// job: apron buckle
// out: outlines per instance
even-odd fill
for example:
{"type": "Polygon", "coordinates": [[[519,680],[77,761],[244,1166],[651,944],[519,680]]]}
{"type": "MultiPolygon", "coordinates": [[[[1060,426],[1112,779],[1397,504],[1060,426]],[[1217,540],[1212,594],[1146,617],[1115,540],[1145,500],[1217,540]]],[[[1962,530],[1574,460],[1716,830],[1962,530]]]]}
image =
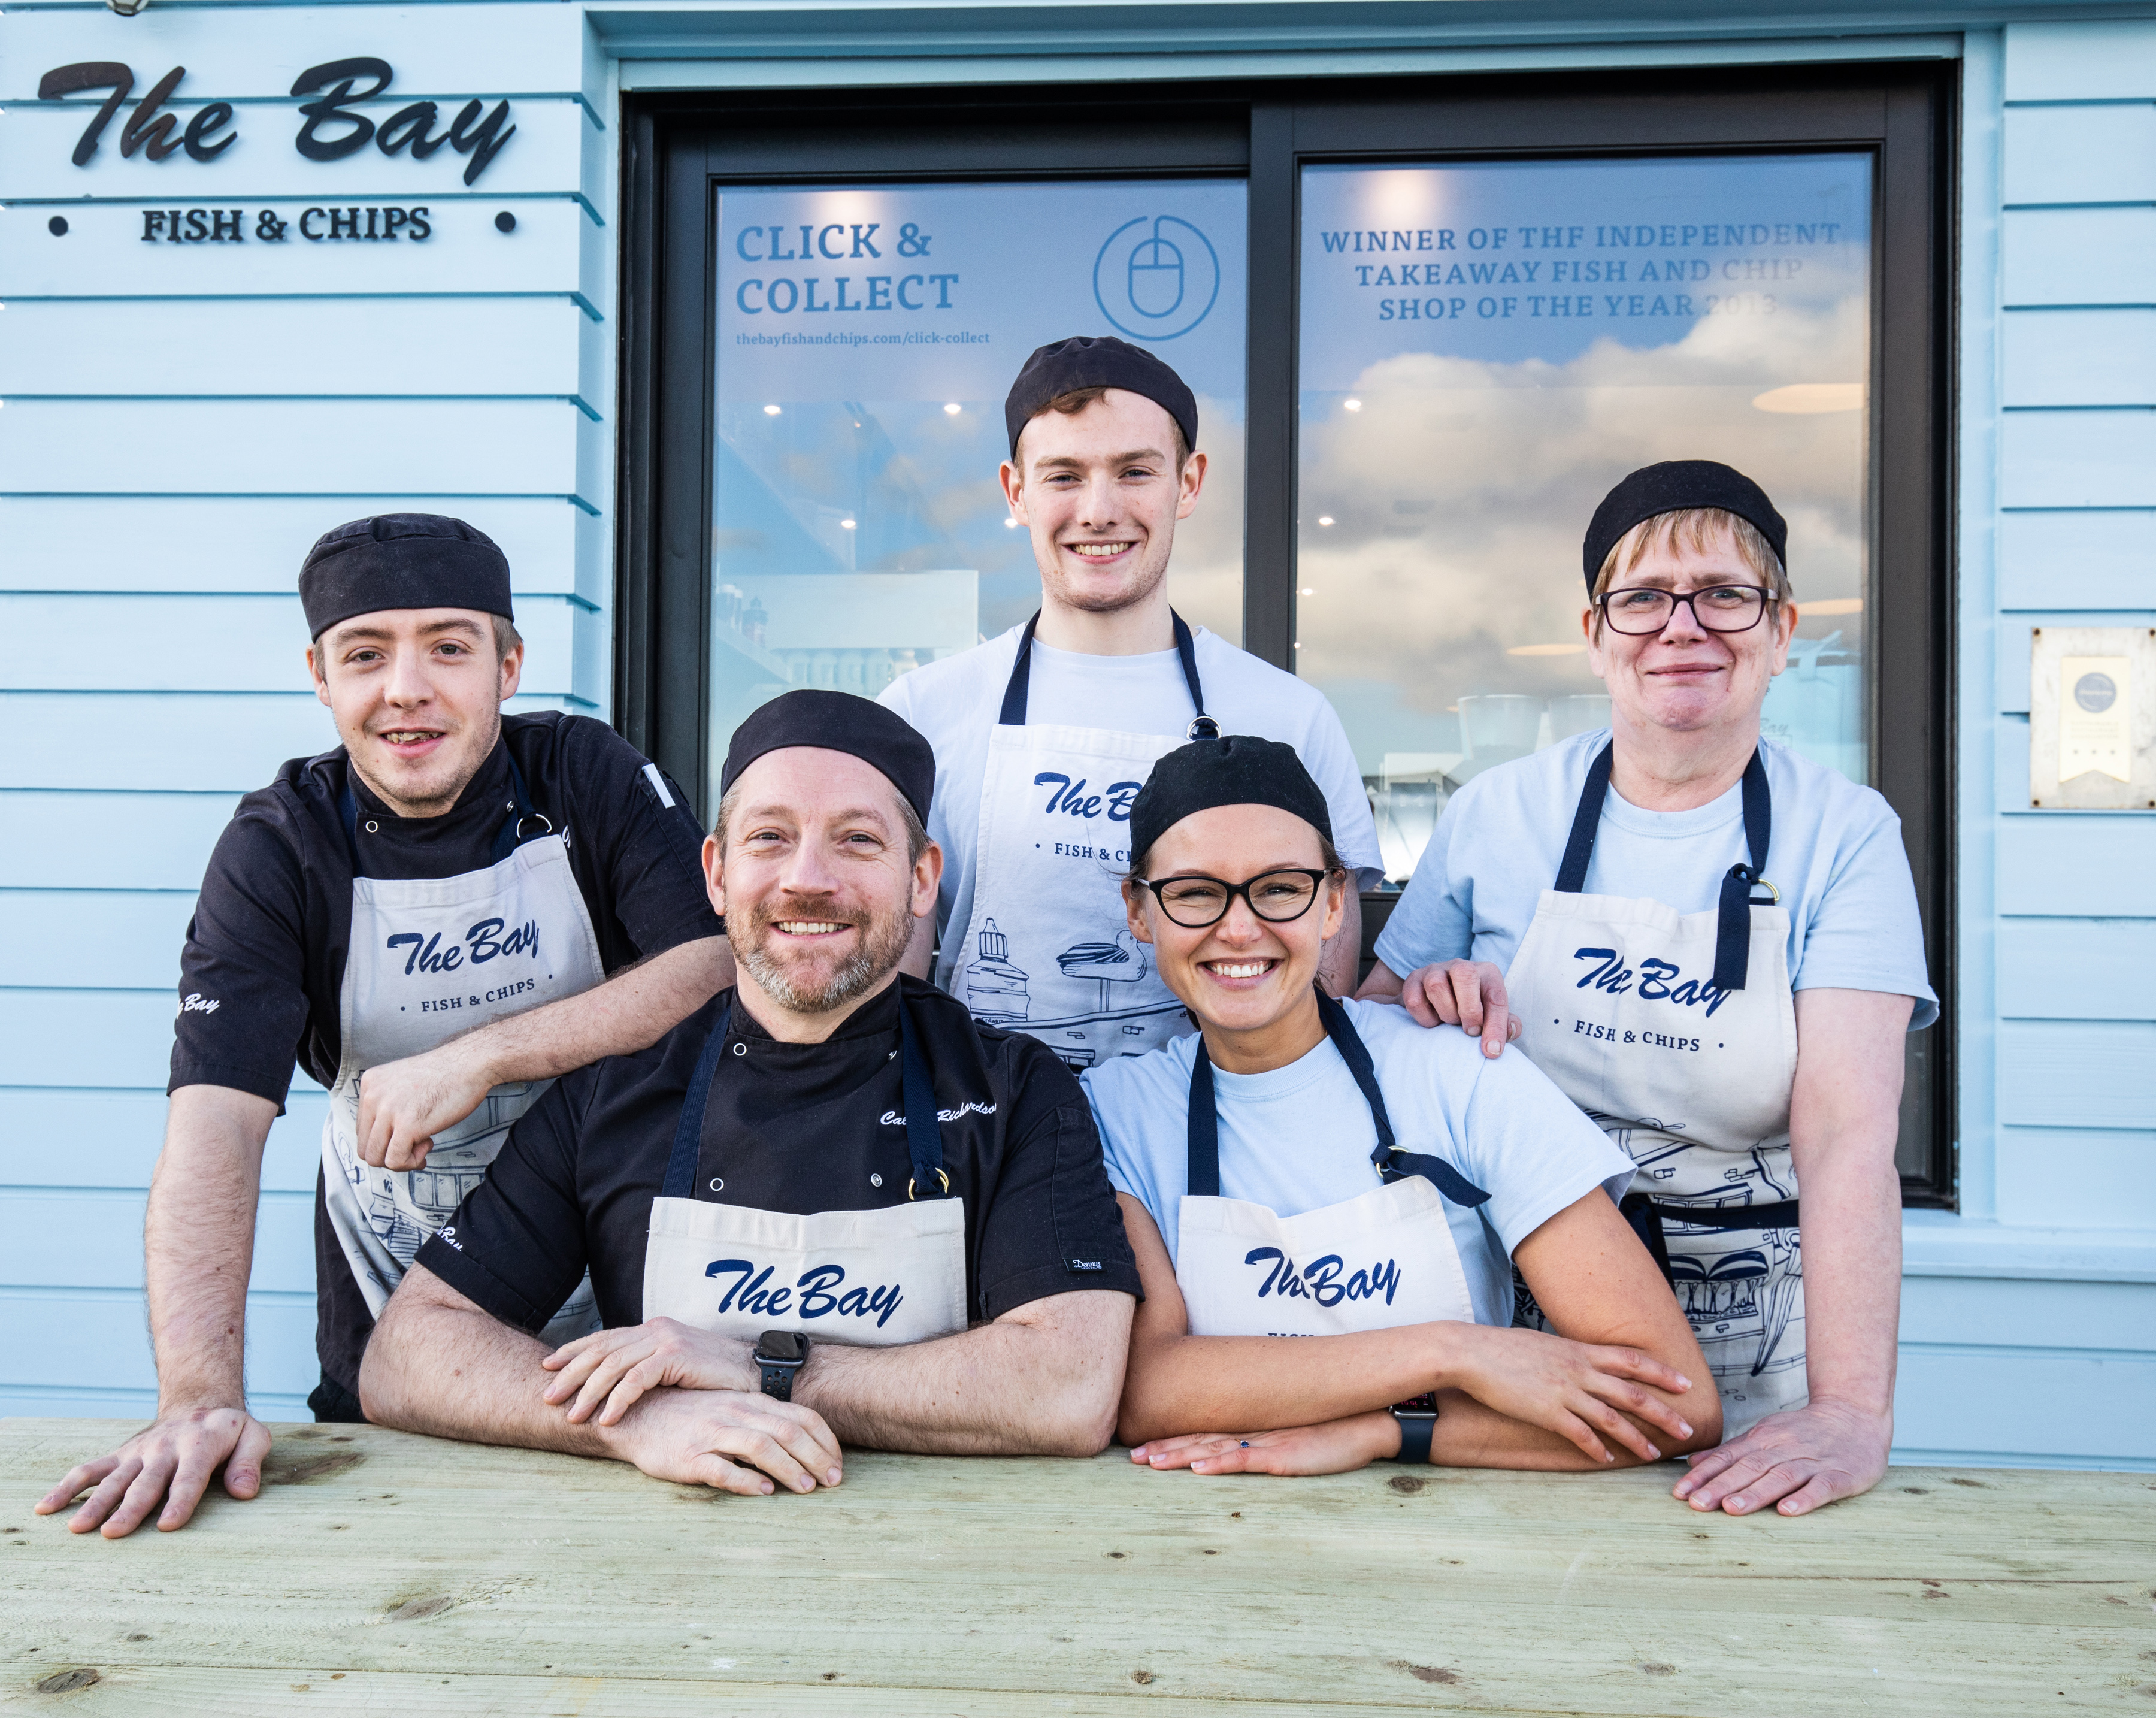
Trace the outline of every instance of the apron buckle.
{"type": "Polygon", "coordinates": [[[526,824],[536,820],[541,825],[542,836],[554,834],[553,826],[543,813],[535,810],[519,817],[516,828],[516,839],[520,843],[527,839],[525,831],[526,824]]]}
{"type": "MultiPolygon", "coordinates": [[[[948,1196],[951,1190],[951,1184],[947,1173],[939,1167],[934,1172],[941,1184],[940,1196],[948,1196]]],[[[910,1201],[916,1198],[916,1183],[913,1177],[909,1177],[907,1186],[907,1197],[910,1201]]]]}

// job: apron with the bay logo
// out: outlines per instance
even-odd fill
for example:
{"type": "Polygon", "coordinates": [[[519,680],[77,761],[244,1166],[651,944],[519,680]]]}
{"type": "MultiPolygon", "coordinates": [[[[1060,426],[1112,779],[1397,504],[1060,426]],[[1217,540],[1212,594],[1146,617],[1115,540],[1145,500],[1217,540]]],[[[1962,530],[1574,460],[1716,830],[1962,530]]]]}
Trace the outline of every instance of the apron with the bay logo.
{"type": "Polygon", "coordinates": [[[1172,614],[1175,644],[1195,715],[1185,736],[1142,734],[1102,728],[1027,724],[1029,666],[1038,612],[1024,629],[984,766],[971,917],[962,939],[947,939],[937,983],[988,1024],[1038,1038],[1075,1070],[1103,1064],[1120,1055],[1143,1053],[1190,1031],[1183,1008],[1128,928],[1120,882],[1130,863],[1128,810],[1158,758],[1194,738],[1218,738],[1219,726],[1205,712],[1190,628],[1172,614]]]}
{"type": "MultiPolygon", "coordinates": [[[[1788,913],[1776,903],[1757,901],[1771,834],[1771,804],[1763,762],[1756,749],[1742,780],[1742,805],[1749,861],[1726,874],[1716,909],[1684,915],[1657,901],[1582,892],[1610,775],[1613,754],[1606,744],[1591,765],[1555,887],[1544,892],[1506,978],[1523,1052],[1633,1159],[1637,1171],[1622,1210],[1667,1277],[1718,1383],[1727,1437],[1736,1437],[1766,1415],[1808,1401],[1798,1193],[1789,1146],[1789,1115],[1797,1056],[1795,1020],[1787,964],[1788,913]]],[[[1538,1309],[1522,1294],[1522,1320],[1541,1326],[1538,1309]]]]}
{"type": "Polygon", "coordinates": [[[1443,1159],[1399,1148],[1369,1054],[1345,1008],[1320,990],[1317,999],[1325,1029],[1368,1104],[1378,1139],[1370,1162],[1380,1185],[1354,1198],[1288,1218],[1259,1203],[1219,1196],[1218,1119],[1212,1065],[1201,1039],[1194,1049],[1188,1106],[1187,1187],[1178,1216],[1176,1274],[1194,1335],[1332,1335],[1444,1320],[1474,1323],[1472,1299],[1444,1206],[1445,1199],[1472,1209],[1490,1198],[1443,1159]]]}
{"type": "MultiPolygon", "coordinates": [[[[402,1171],[367,1165],[357,1152],[361,1077],[369,1067],[424,1053],[476,1027],[588,991],[605,978],[593,929],[567,855],[567,835],[531,806],[523,776],[511,755],[511,795],[489,867],[444,878],[390,881],[362,874],[357,803],[347,780],[341,806],[354,872],[350,943],[341,987],[341,1063],[322,1135],[325,1201],[331,1226],[373,1317],[378,1318],[418,1248],[484,1178],[514,1122],[537,1101],[552,1081],[515,1082],[494,1088],[466,1119],[437,1134],[422,1168],[402,1171]]],[[[587,1277],[541,1335],[557,1345],[598,1328],[595,1299],[587,1277]]]]}
{"type": "MultiPolygon", "coordinates": [[[[726,1062],[747,1059],[748,1044],[736,1039],[732,1058],[723,1055],[734,1004],[722,1010],[703,1047],[677,1125],[661,1194],[654,1199],[648,1230],[641,1313],[751,1342],[775,1330],[857,1345],[907,1345],[963,1330],[967,1324],[964,1201],[951,1195],[933,1088],[910,1010],[900,998],[901,1087],[911,1172],[906,1202],[876,1210],[835,1211],[805,1215],[759,1210],[701,1198],[696,1184],[709,1094],[726,1062]]],[[[789,1130],[805,1141],[860,1122],[862,1094],[856,1092],[788,1117],[789,1130]]]]}

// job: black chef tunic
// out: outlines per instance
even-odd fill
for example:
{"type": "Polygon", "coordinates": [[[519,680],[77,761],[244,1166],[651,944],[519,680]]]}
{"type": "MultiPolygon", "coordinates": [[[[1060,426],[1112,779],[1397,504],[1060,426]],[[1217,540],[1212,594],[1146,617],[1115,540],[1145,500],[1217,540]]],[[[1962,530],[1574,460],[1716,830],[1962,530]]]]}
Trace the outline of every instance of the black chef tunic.
{"type": "MultiPolygon", "coordinates": [[[[359,809],[362,856],[370,876],[403,880],[452,877],[490,867],[511,790],[511,753],[524,776],[531,805],[562,832],[607,972],[723,931],[708,901],[701,862],[701,832],[678,788],[663,776],[667,806],[641,755],[602,722],[544,712],[502,718],[502,738],[450,810],[437,818],[403,819],[386,809],[348,765],[344,748],[283,764],[272,784],[244,797],[213,852],[185,944],[168,1092],[198,1083],[249,1092],[283,1107],[295,1062],[323,1087],[333,1086],[341,1061],[340,997],[351,925],[353,868],[338,804],[348,779],[359,809]]],[[[352,1391],[372,1319],[328,1220],[318,1180],[316,1219],[319,1353],[326,1374],[352,1391]]]]}
{"type": "MultiPolygon", "coordinates": [[[[921,981],[904,977],[861,1006],[823,1044],[780,1043],[736,1007],[707,1102],[695,1187],[697,1199],[795,1215],[903,1205],[911,1170],[901,1090],[899,1006],[910,1010],[933,1083],[952,1195],[963,1199],[968,1322],[986,1322],[1040,1298],[1084,1288],[1140,1294],[1139,1278],[1104,1165],[1092,1115],[1074,1074],[1038,1041],[975,1021],[963,1005],[921,981]],[[814,1132],[789,1129],[789,1117],[821,1109],[814,1132]],[[827,1105],[844,1102],[845,1121],[833,1126],[827,1105]]],[[[495,1317],[536,1335],[588,1268],[606,1326],[642,1323],[644,1268],[651,1204],[663,1186],[676,1125],[701,1049],[733,992],[726,991],[646,1052],[612,1058],[563,1078],[516,1124],[490,1172],[416,1259],[495,1317]]]]}

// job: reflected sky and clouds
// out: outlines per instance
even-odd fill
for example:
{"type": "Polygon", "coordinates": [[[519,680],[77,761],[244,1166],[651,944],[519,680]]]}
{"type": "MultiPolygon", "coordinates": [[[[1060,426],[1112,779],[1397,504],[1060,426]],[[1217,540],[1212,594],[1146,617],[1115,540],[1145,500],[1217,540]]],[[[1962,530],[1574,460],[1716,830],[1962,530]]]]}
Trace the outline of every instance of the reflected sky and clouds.
{"type": "Polygon", "coordinates": [[[1019,623],[1039,605],[1040,580],[1025,532],[1012,527],[996,474],[1008,450],[1002,404],[1022,362],[1037,346],[1074,334],[1121,333],[1161,353],[1194,388],[1210,471],[1199,509],[1178,529],[1170,591],[1190,620],[1240,642],[1242,598],[1246,248],[1244,185],[1219,180],[729,189],[721,193],[716,253],[717,418],[711,570],[714,593],[710,719],[715,771],[733,728],[757,704],[795,685],[832,687],[873,697],[896,676],[1019,623]]]}
{"type": "Polygon", "coordinates": [[[1861,664],[1867,531],[1866,380],[1870,371],[1870,159],[1857,155],[1306,169],[1303,186],[1297,663],[1338,707],[1378,803],[1390,875],[1407,874],[1450,788],[1484,768],[1604,719],[1580,633],[1580,536],[1602,494],[1628,471],[1662,458],[1719,458],[1758,478],[1790,522],[1791,574],[1804,615],[1790,673],[1774,682],[1767,731],[1860,780],[1866,775],[1861,664]]]}

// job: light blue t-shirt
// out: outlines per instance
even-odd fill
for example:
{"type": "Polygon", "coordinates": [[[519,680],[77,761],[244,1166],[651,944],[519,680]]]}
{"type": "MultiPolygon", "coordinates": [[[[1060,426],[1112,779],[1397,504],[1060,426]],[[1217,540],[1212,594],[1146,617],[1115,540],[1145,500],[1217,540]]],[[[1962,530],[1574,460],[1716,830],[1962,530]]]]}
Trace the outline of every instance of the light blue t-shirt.
{"type": "MultiPolygon", "coordinates": [[[[1791,926],[1786,958],[1793,990],[1835,987],[1914,997],[1911,1030],[1932,1025],[1939,1010],[1928,980],[1914,886],[1897,816],[1880,794],[1772,741],[1761,741],[1773,810],[1765,876],[1777,888],[1791,926]]],[[[1607,728],[1574,737],[1475,777],[1451,797],[1403,896],[1375,944],[1378,958],[1399,975],[1435,961],[1468,957],[1509,969],[1545,889],[1553,887],[1589,766],[1610,736],[1607,728]]],[[[1675,814],[1643,810],[1609,790],[1584,886],[1587,893],[1655,899],[1683,914],[1713,910],[1728,867],[1746,859],[1740,784],[1705,806],[1675,814]]]]}
{"type": "MultiPolygon", "coordinates": [[[[1491,1198],[1476,1210],[1444,1202],[1478,1324],[1508,1326],[1513,1315],[1511,1252],[1546,1220],[1599,1186],[1619,1200],[1634,1177],[1634,1164],[1517,1049],[1491,1062],[1466,1034],[1422,1029],[1398,1006],[1351,1001],[1343,1004],[1371,1055],[1399,1148],[1441,1157],[1491,1198]]],[[[1378,1139],[1368,1105],[1330,1038],[1291,1064],[1262,1074],[1237,1075],[1214,1068],[1221,1194],[1293,1216],[1364,1196],[1383,1185],[1371,1159],[1378,1139]]],[[[1188,1103],[1192,1061],[1201,1040],[1195,1033],[1145,1055],[1118,1057],[1081,1076],[1098,1124],[1111,1184],[1139,1201],[1155,1220],[1173,1261],[1178,1253],[1181,1203],[1188,1186],[1188,1103]]]]}

